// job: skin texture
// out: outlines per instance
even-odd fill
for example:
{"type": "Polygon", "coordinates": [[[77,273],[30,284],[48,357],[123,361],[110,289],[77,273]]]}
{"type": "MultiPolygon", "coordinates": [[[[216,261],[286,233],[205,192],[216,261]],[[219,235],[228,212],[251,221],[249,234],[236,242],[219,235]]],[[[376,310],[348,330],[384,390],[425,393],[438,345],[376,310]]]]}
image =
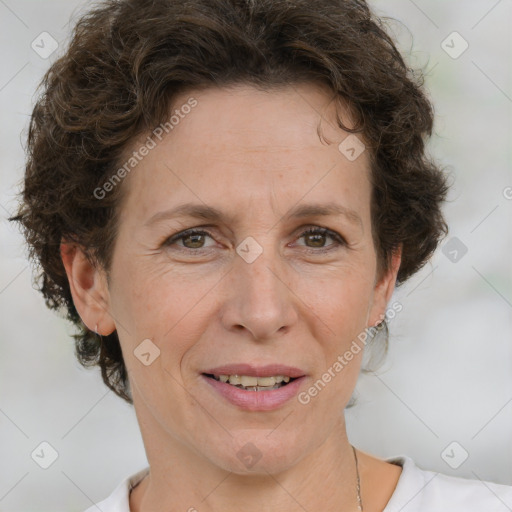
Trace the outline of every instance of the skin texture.
{"type": "MultiPolygon", "coordinates": [[[[63,243],[61,251],[77,309],[85,324],[105,336],[117,329],[129,374],[135,408],[152,473],[130,495],[131,511],[157,510],[243,511],[357,510],[355,461],[346,433],[343,411],[356,385],[363,351],[359,352],[306,406],[294,398],[272,411],[249,412],[229,403],[206,383],[200,373],[221,364],[244,363],[259,365],[279,363],[300,368],[306,376],[301,392],[308,389],[342,355],[365,328],[380,323],[393,290],[401,256],[397,250],[389,271],[378,276],[376,255],[371,233],[369,163],[366,152],[350,162],[337,148],[347,135],[335,124],[335,108],[328,91],[317,84],[304,84],[263,92],[247,86],[191,92],[176,99],[177,107],[193,97],[199,102],[121,183],[126,190],[109,282],[102,270],[92,267],[79,248],[63,243]],[[209,220],[182,215],[144,226],[154,214],[185,203],[216,208],[224,214],[224,219],[209,220]],[[290,212],[299,206],[332,203],[353,211],[359,220],[342,215],[290,217],[290,212]],[[138,345],[148,337],[161,353],[148,367],[133,355],[138,345]],[[248,236],[256,240],[263,252],[249,264],[235,250],[248,236]],[[249,442],[258,448],[262,458],[249,469],[236,455],[249,442]],[[210,236],[186,238],[164,245],[166,239],[191,227],[207,231],[210,236]],[[323,227],[338,233],[347,243],[339,243],[328,235],[303,235],[307,229],[323,227]],[[319,122],[328,143],[321,141],[316,132],[319,122]]],[[[364,511],[382,511],[395,488],[401,469],[358,451],[364,511]]]]}

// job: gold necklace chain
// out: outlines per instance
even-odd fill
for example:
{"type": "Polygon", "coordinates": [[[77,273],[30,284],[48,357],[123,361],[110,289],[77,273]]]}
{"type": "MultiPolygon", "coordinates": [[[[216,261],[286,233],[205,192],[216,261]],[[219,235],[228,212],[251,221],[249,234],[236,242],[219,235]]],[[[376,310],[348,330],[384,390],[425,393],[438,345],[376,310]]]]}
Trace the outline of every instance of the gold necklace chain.
{"type": "Polygon", "coordinates": [[[357,489],[358,510],[362,512],[363,511],[363,507],[362,502],[360,491],[360,477],[359,473],[358,464],[357,454],[355,449],[353,445],[352,447],[355,459],[356,468],[357,480],[356,491],[357,489]]]}

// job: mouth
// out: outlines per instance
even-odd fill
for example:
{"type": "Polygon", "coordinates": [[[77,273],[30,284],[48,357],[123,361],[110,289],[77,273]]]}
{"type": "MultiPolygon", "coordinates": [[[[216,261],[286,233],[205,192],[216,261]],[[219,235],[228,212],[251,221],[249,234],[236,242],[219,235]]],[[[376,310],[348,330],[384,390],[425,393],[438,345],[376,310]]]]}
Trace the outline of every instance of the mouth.
{"type": "Polygon", "coordinates": [[[277,389],[284,387],[295,380],[295,378],[285,375],[281,375],[260,377],[248,375],[243,375],[233,374],[229,375],[225,374],[221,374],[217,375],[204,373],[205,376],[220,382],[225,383],[240,389],[248,391],[267,391],[277,389]]]}
{"type": "Polygon", "coordinates": [[[257,367],[249,364],[231,364],[208,369],[200,375],[216,396],[220,396],[222,400],[226,400],[240,409],[253,412],[274,410],[283,406],[293,398],[303,386],[307,378],[306,373],[301,369],[280,364],[272,364],[257,367]]]}

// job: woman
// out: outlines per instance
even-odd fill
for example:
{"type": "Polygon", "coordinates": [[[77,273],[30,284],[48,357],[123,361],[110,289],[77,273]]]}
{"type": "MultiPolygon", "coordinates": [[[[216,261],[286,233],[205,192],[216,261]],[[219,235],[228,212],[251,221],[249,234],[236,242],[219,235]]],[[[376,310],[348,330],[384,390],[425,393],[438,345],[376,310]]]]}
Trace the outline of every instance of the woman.
{"type": "Polygon", "coordinates": [[[42,270],[41,291],[52,309],[63,306],[78,329],[77,354],[82,364],[99,364],[106,385],[135,408],[150,467],[123,481],[110,497],[90,509],[107,512],[273,510],[300,511],[428,511],[511,510],[512,488],[444,476],[419,469],[409,457],[382,460],[353,448],[347,437],[343,412],[356,385],[366,342],[386,325],[386,314],[395,285],[403,283],[427,262],[447,229],[440,208],[448,189],[443,174],[424,153],[424,143],[432,128],[432,109],[419,84],[365,2],[232,0],[152,1],[105,1],[78,21],[68,52],[50,68],[31,121],[23,203],[16,217],[42,270]]]}

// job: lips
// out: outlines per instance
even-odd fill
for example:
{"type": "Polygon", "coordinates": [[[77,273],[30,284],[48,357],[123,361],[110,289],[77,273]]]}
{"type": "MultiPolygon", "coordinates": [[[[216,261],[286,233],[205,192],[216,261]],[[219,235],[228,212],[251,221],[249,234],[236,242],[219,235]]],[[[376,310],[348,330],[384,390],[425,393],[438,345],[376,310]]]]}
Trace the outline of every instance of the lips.
{"type": "Polygon", "coordinates": [[[281,375],[292,378],[298,378],[304,376],[305,372],[298,368],[280,364],[271,364],[263,366],[255,366],[248,364],[231,364],[216,367],[207,370],[201,373],[208,375],[213,375],[217,377],[221,375],[241,375],[257,377],[269,377],[281,375]]]}
{"type": "Polygon", "coordinates": [[[248,411],[269,411],[280,408],[296,396],[306,379],[305,372],[298,368],[280,364],[271,364],[263,366],[255,366],[248,364],[232,364],[211,368],[202,373],[202,379],[215,394],[238,408],[248,411]],[[279,382],[272,386],[254,386],[254,381],[259,383],[272,384],[264,378],[279,377],[279,382]],[[236,384],[231,382],[231,377],[236,377],[236,384]],[[243,386],[243,382],[248,383],[248,387],[243,386]],[[229,383],[225,381],[227,375],[229,379],[229,383]],[[237,382],[240,376],[240,383],[237,382]]]}

